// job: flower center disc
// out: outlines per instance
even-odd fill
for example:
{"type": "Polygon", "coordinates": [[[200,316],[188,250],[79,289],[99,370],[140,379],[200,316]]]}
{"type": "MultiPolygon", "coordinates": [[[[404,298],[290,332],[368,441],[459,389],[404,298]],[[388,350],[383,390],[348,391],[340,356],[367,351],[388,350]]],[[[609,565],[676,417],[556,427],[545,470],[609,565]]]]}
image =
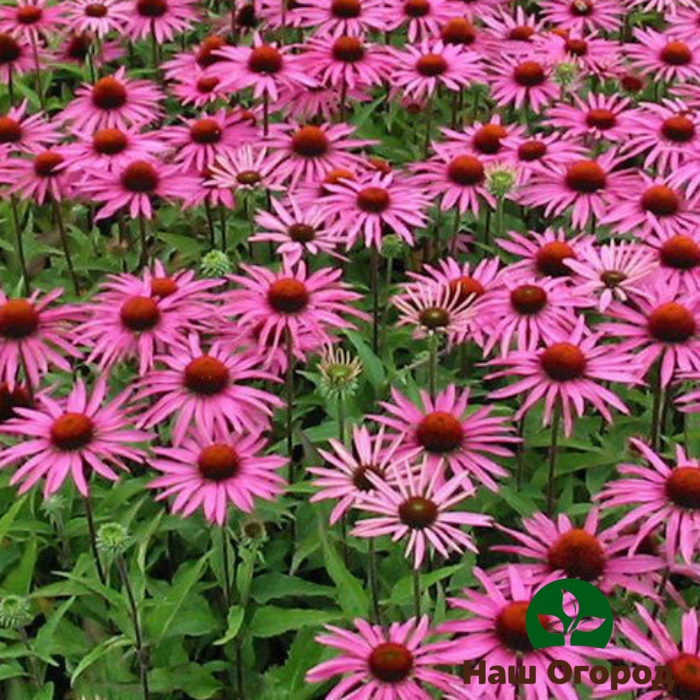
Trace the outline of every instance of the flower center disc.
{"type": "Polygon", "coordinates": [[[525,61],[516,66],[513,73],[514,80],[520,85],[529,88],[538,86],[542,84],[546,81],[546,74],[542,65],[534,61],[525,61]]]}
{"type": "Polygon", "coordinates": [[[454,279],[449,282],[449,287],[451,291],[455,296],[459,303],[464,303],[472,297],[478,297],[484,294],[485,290],[482,284],[477,280],[472,277],[467,275],[454,279]]]}
{"type": "Polygon", "coordinates": [[[427,16],[430,12],[430,4],[429,0],[407,0],[404,4],[404,10],[407,17],[414,18],[419,18],[427,16]]]}
{"type": "Polygon", "coordinates": [[[168,5],[167,0],[139,0],[137,3],[137,11],[141,16],[156,19],[164,16],[168,10],[168,5]]]}
{"type": "Polygon", "coordinates": [[[550,548],[548,555],[548,563],[551,570],[563,570],[570,577],[590,581],[596,580],[604,572],[606,559],[604,550],[597,537],[581,529],[575,528],[560,536],[550,548]]]}
{"type": "Polygon", "coordinates": [[[17,143],[21,141],[22,135],[22,128],[19,122],[7,116],[0,116],[0,143],[17,143]]]}
{"type": "Polygon", "coordinates": [[[644,210],[650,212],[659,217],[671,216],[677,213],[680,207],[680,199],[672,189],[664,185],[654,185],[646,190],[643,194],[641,200],[641,205],[644,210]]]}
{"type": "Polygon", "coordinates": [[[590,16],[593,12],[593,3],[588,0],[575,0],[570,6],[569,8],[573,16],[582,17],[590,16]]]}
{"type": "Polygon", "coordinates": [[[547,146],[542,141],[529,141],[520,145],[518,151],[518,156],[520,160],[527,162],[538,160],[545,156],[547,152],[547,146]]]}
{"type": "Polygon", "coordinates": [[[677,302],[669,302],[659,306],[652,311],[647,320],[648,331],[657,340],[668,343],[681,343],[686,341],[696,333],[696,322],[692,313],[684,306],[677,302]]]}
{"type": "Polygon", "coordinates": [[[127,190],[134,193],[146,194],[150,194],[154,192],[158,186],[159,182],[159,177],[157,172],[151,164],[145,161],[135,161],[128,166],[121,175],[121,185],[127,190]]]}
{"type": "Polygon", "coordinates": [[[329,149],[329,142],[323,130],[319,127],[311,125],[307,125],[298,130],[293,134],[291,146],[294,153],[303,157],[312,158],[316,158],[325,155],[329,149]]]}
{"type": "Polygon", "coordinates": [[[535,264],[538,271],[542,274],[553,277],[562,277],[571,275],[571,270],[564,264],[564,260],[568,258],[576,258],[575,253],[569,244],[563,241],[552,241],[542,246],[535,256],[535,264]]]}
{"type": "Polygon", "coordinates": [[[195,143],[205,145],[218,143],[222,137],[222,130],[219,124],[215,119],[205,118],[191,124],[190,133],[192,139],[195,143]]]}
{"type": "Polygon", "coordinates": [[[588,51],[588,46],[586,41],[582,39],[567,38],[565,42],[565,50],[569,53],[575,56],[581,57],[586,55],[588,51]]]}
{"type": "Polygon", "coordinates": [[[210,481],[219,482],[226,480],[234,476],[238,473],[240,466],[240,462],[237,454],[234,448],[229,445],[221,443],[222,444],[213,444],[204,448],[200,454],[197,464],[200,475],[205,479],[210,481]]]}
{"type": "Polygon", "coordinates": [[[95,132],[93,136],[93,149],[98,153],[104,155],[115,155],[124,151],[128,145],[128,139],[126,134],[120,130],[115,128],[104,128],[95,132]]]}
{"type": "Polygon", "coordinates": [[[533,27],[525,25],[515,26],[508,34],[508,39],[512,41],[529,41],[535,33],[535,31],[533,27]]]}
{"type": "Polygon", "coordinates": [[[684,143],[692,140],[695,135],[695,126],[692,120],[683,115],[678,115],[668,118],[664,121],[661,129],[663,136],[672,141],[680,143],[684,143]]]}
{"type": "Polygon", "coordinates": [[[399,517],[404,524],[413,529],[421,530],[433,525],[437,519],[438,515],[438,509],[436,505],[432,500],[419,496],[412,496],[403,502],[399,508],[399,517]]]}
{"type": "Polygon", "coordinates": [[[40,21],[43,13],[41,7],[30,5],[21,6],[17,11],[17,20],[24,25],[30,25],[40,21]]]}
{"type": "Polygon", "coordinates": [[[200,45],[196,58],[197,63],[200,67],[205,68],[214,64],[222,59],[213,52],[224,47],[225,43],[224,39],[219,36],[213,35],[204,39],[200,45]]]}
{"type": "Polygon", "coordinates": [[[65,158],[59,153],[52,151],[45,151],[35,156],[33,167],[35,174],[40,177],[51,177],[57,175],[59,169],[65,158]]]}
{"type": "Polygon", "coordinates": [[[539,286],[526,284],[518,287],[511,291],[510,298],[511,305],[516,312],[523,315],[533,315],[538,313],[546,306],[547,300],[547,294],[545,290],[539,286]]]}
{"type": "Polygon", "coordinates": [[[369,658],[368,662],[371,673],[377,679],[386,683],[399,683],[408,677],[413,667],[413,656],[409,650],[403,645],[395,643],[383,643],[374,648],[369,658]]]}
{"type": "Polygon", "coordinates": [[[262,175],[257,171],[250,170],[246,171],[243,171],[237,174],[236,177],[237,182],[241,185],[248,186],[253,186],[259,183],[262,179],[262,175]]]}
{"type": "Polygon", "coordinates": [[[269,287],[267,295],[268,301],[274,310],[282,314],[295,314],[300,312],[308,305],[309,299],[309,294],[306,287],[303,282],[295,278],[283,278],[274,281],[269,287]]]}
{"type": "Polygon", "coordinates": [[[372,186],[360,190],[357,194],[357,206],[363,211],[368,213],[379,214],[384,212],[390,206],[390,194],[386,189],[379,187],[372,186]]]}
{"type": "Polygon", "coordinates": [[[513,650],[525,653],[533,651],[533,647],[527,634],[526,627],[526,615],[529,603],[525,601],[515,601],[507,604],[500,612],[496,618],[495,627],[496,634],[503,643],[508,647],[513,650]]]}
{"type": "Polygon", "coordinates": [[[415,66],[418,73],[425,77],[435,77],[444,73],[448,67],[446,60],[440,54],[428,53],[429,54],[422,55],[416,62],[415,66]]]}
{"type": "Polygon", "coordinates": [[[207,396],[211,396],[220,393],[228,386],[229,380],[229,372],[227,367],[219,360],[207,355],[202,355],[189,363],[186,367],[184,373],[184,386],[193,393],[207,396]]]}
{"type": "Polygon", "coordinates": [[[540,357],[541,366],[549,377],[554,380],[562,382],[572,380],[581,377],[586,367],[586,359],[584,353],[577,346],[567,342],[560,342],[550,346],[544,351],[540,357]]]}
{"type": "Polygon", "coordinates": [[[282,55],[275,47],[263,45],[253,49],[248,60],[248,66],[251,71],[264,74],[274,74],[280,72],[283,66],[283,59],[282,55]]]}
{"type": "Polygon", "coordinates": [[[353,485],[359,490],[363,492],[369,492],[374,490],[374,486],[368,477],[368,473],[371,473],[379,477],[383,477],[381,472],[375,465],[361,465],[355,469],[352,476],[353,485]]]}
{"type": "Polygon", "coordinates": [[[75,451],[84,447],[90,443],[94,435],[94,425],[91,419],[84,414],[71,412],[66,412],[54,421],[51,427],[50,432],[51,442],[57,448],[63,451],[75,451]]]}
{"type": "Polygon", "coordinates": [[[120,319],[124,327],[135,332],[140,332],[150,330],[156,326],[160,318],[160,312],[158,308],[157,303],[152,297],[134,296],[125,301],[122,306],[120,312],[120,319]]]}
{"type": "Polygon", "coordinates": [[[565,178],[565,183],[572,191],[583,194],[591,194],[605,188],[606,184],[606,177],[605,172],[601,166],[594,161],[584,160],[572,164],[567,170],[565,178]]]}
{"type": "Polygon", "coordinates": [[[477,39],[477,32],[471,23],[464,18],[453,18],[447,22],[441,31],[441,38],[444,43],[449,44],[470,45],[477,39]]]}
{"type": "Polygon", "coordinates": [[[105,17],[108,13],[108,8],[104,4],[100,3],[91,3],[85,7],[85,12],[86,16],[93,18],[101,18],[105,17]]]}
{"type": "Polygon", "coordinates": [[[616,124],[617,120],[615,115],[610,109],[593,109],[588,112],[586,116],[586,124],[590,127],[597,128],[601,130],[605,130],[613,128],[616,124]]]}
{"type": "Polygon", "coordinates": [[[22,50],[18,42],[10,35],[6,33],[0,33],[0,64],[9,64],[19,59],[22,54],[22,50]]]}
{"type": "Polygon", "coordinates": [[[692,60],[692,52],[686,43],[681,41],[671,41],[662,50],[660,54],[660,58],[669,65],[674,66],[683,66],[689,64],[692,60]]]}
{"type": "Polygon", "coordinates": [[[220,79],[214,76],[204,76],[199,79],[196,86],[198,91],[205,94],[210,93],[215,89],[220,82],[220,79]]]}
{"type": "Polygon", "coordinates": [[[332,49],[332,54],[335,60],[349,63],[353,63],[361,61],[365,54],[365,49],[360,39],[356,37],[346,36],[341,36],[334,43],[332,49]]]}
{"type": "Polygon", "coordinates": [[[665,241],[661,247],[660,252],[661,261],[665,266],[681,270],[690,270],[700,265],[700,247],[696,241],[689,236],[683,235],[675,235],[665,241]]]}
{"type": "Polygon", "coordinates": [[[430,330],[434,330],[447,327],[450,322],[450,316],[448,311],[439,307],[429,307],[420,312],[419,319],[421,325],[430,330]]]}
{"type": "Polygon", "coordinates": [[[315,239],[316,233],[314,227],[303,223],[294,223],[288,229],[288,236],[294,241],[298,243],[309,243],[315,239]]]}
{"type": "Polygon", "coordinates": [[[687,466],[681,466],[674,469],[668,478],[666,484],[666,494],[670,500],[682,507],[694,510],[700,510],[700,468],[687,466]]]}
{"type": "Polygon", "coordinates": [[[607,288],[612,289],[617,287],[627,279],[627,275],[621,271],[613,270],[608,270],[600,273],[600,279],[607,288]]]}
{"type": "Polygon", "coordinates": [[[502,145],[501,140],[507,136],[507,132],[505,128],[497,124],[489,124],[480,128],[474,135],[472,143],[475,149],[484,154],[491,155],[499,152],[502,145]]]}
{"type": "Polygon", "coordinates": [[[484,167],[480,160],[473,156],[464,155],[453,158],[449,163],[447,169],[448,178],[455,183],[464,186],[471,186],[476,185],[484,181],[485,177],[485,172],[484,167]]]}
{"type": "Polygon", "coordinates": [[[688,653],[681,653],[675,658],[668,663],[675,685],[672,695],[680,700],[696,700],[700,695],[700,656],[688,653]]]}
{"type": "Polygon", "coordinates": [[[84,60],[88,54],[89,51],[92,44],[92,39],[88,33],[87,33],[73,35],[67,45],[65,51],[66,55],[77,60],[84,60]]]}
{"type": "Polygon", "coordinates": [[[163,299],[168,297],[177,292],[179,288],[177,282],[173,279],[169,277],[154,277],[151,281],[151,294],[156,297],[163,299]]]}
{"type": "Polygon", "coordinates": [[[0,424],[14,417],[16,408],[31,408],[33,403],[27,390],[19,385],[15,385],[14,390],[11,392],[7,383],[2,383],[0,386],[0,424]]]}
{"type": "Polygon", "coordinates": [[[10,339],[19,340],[27,337],[33,334],[37,329],[39,325],[39,315],[32,303],[25,299],[11,299],[4,303],[0,308],[0,336],[10,339]]]}
{"type": "Polygon", "coordinates": [[[452,452],[460,446],[464,437],[464,432],[460,422],[454,415],[441,411],[435,411],[423,417],[416,430],[416,439],[429,453],[442,454],[452,452]]]}
{"type": "Polygon", "coordinates": [[[361,5],[360,0],[333,0],[330,10],[333,16],[340,19],[350,19],[358,17],[361,13],[361,5]]]}
{"type": "Polygon", "coordinates": [[[92,90],[92,100],[94,105],[100,109],[105,110],[113,110],[118,109],[125,105],[127,101],[127,90],[123,84],[113,77],[108,76],[100,79],[94,86],[92,90]]]}

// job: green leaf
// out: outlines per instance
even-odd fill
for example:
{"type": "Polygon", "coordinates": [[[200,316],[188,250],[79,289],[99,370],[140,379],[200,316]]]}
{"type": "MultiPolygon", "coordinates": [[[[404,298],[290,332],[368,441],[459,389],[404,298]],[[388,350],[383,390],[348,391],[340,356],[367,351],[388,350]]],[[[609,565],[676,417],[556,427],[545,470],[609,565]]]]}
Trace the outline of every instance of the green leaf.
{"type": "Polygon", "coordinates": [[[360,334],[354,331],[346,331],[345,334],[355,347],[363,366],[363,370],[375,390],[379,392],[386,383],[386,376],[383,364],[380,359],[365,342],[362,338],[360,334]]]}
{"type": "Polygon", "coordinates": [[[8,591],[20,595],[27,595],[31,589],[31,583],[38,553],[37,538],[32,538],[25,546],[22,557],[19,564],[12,570],[3,583],[3,588],[8,591]]]}
{"type": "Polygon", "coordinates": [[[0,540],[4,538],[9,531],[16,517],[26,500],[27,496],[26,494],[15,501],[7,511],[0,519],[0,540]]]}
{"type": "Polygon", "coordinates": [[[287,597],[318,597],[335,598],[335,590],[331,587],[304,580],[300,577],[288,576],[278,572],[271,572],[256,577],[253,582],[251,597],[258,603],[265,604],[272,600],[281,599],[287,597]]]}
{"type": "Polygon", "coordinates": [[[110,637],[92,649],[87,655],[83,657],[74,670],[71,676],[71,685],[74,685],[77,678],[81,675],[96,662],[106,655],[114,651],[127,647],[131,645],[131,641],[122,635],[114,637],[110,637]]]}
{"type": "MultiPolygon", "coordinates": [[[[413,592],[413,576],[409,575],[403,577],[397,582],[392,591],[390,597],[390,602],[397,604],[402,604],[411,600],[413,592]]],[[[463,563],[441,568],[426,574],[420,576],[421,584],[424,589],[432,586],[442,580],[452,576],[463,568],[466,564],[463,563]]]]}
{"type": "Polygon", "coordinates": [[[216,645],[223,645],[235,639],[241,628],[245,615],[245,608],[238,606],[234,606],[229,609],[227,620],[227,630],[223,637],[213,643],[216,645]]]}
{"type": "Polygon", "coordinates": [[[285,608],[274,606],[267,606],[256,610],[250,624],[249,630],[252,636],[259,637],[273,637],[294,630],[312,626],[319,626],[342,618],[342,613],[337,611],[285,608]]]}

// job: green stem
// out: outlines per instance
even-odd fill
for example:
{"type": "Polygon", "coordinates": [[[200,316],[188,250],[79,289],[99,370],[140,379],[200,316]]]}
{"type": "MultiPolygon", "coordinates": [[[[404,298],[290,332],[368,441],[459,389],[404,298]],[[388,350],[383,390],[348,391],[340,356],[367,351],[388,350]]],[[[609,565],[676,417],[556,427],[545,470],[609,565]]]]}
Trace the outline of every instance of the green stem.
{"type": "Polygon", "coordinates": [[[420,618],[421,614],[421,593],[420,572],[420,568],[415,568],[412,570],[413,578],[413,591],[414,613],[416,618],[420,618]]]}
{"type": "Polygon", "coordinates": [[[379,347],[379,253],[377,247],[373,245],[370,248],[370,283],[372,295],[373,313],[373,322],[372,345],[373,352],[377,355],[379,347]]]}
{"type": "Polygon", "coordinates": [[[216,246],[215,228],[211,206],[208,198],[205,198],[205,210],[209,232],[210,244],[210,249],[214,250],[216,246]]]}
{"type": "Polygon", "coordinates": [[[139,222],[139,231],[141,248],[141,252],[139,262],[139,269],[147,265],[149,260],[149,255],[147,239],[147,225],[145,217],[139,216],[138,220],[139,222]]]}
{"type": "Polygon", "coordinates": [[[438,356],[438,348],[439,338],[436,333],[431,333],[428,338],[429,350],[428,375],[428,380],[429,394],[432,400],[435,400],[437,393],[437,378],[438,356]]]}
{"type": "Polygon", "coordinates": [[[432,129],[433,107],[433,95],[431,94],[428,98],[427,103],[425,108],[426,112],[425,121],[425,138],[423,148],[423,158],[427,158],[430,146],[430,138],[432,129]]]}
{"type": "Polygon", "coordinates": [[[285,332],[286,346],[286,356],[287,364],[285,388],[286,388],[286,438],[287,452],[289,459],[289,478],[290,486],[294,481],[293,435],[293,413],[294,391],[294,370],[295,360],[293,350],[293,341],[291,332],[288,327],[285,332]]]}
{"type": "Polygon", "coordinates": [[[659,360],[655,369],[655,374],[653,388],[653,399],[652,416],[650,430],[650,445],[653,450],[658,450],[661,431],[660,428],[660,415],[664,392],[661,383],[661,364],[659,360]]]}
{"type": "Polygon", "coordinates": [[[102,585],[106,586],[106,577],[101,562],[97,545],[96,533],[94,521],[91,496],[89,494],[84,497],[84,501],[86,510],[86,516],[91,545],[91,549],[99,579],[102,585]]]}
{"type": "Polygon", "coordinates": [[[230,608],[231,602],[231,588],[230,573],[229,550],[229,541],[227,524],[224,522],[221,526],[222,570],[223,568],[223,594],[225,606],[227,610],[230,608]]]}
{"type": "Polygon", "coordinates": [[[368,572],[371,600],[373,620],[374,624],[381,624],[381,614],[379,600],[379,581],[377,573],[377,560],[376,547],[374,538],[369,538],[369,568],[368,572]]]}
{"type": "Polygon", "coordinates": [[[76,295],[80,294],[80,289],[78,281],[71,257],[68,242],[61,206],[59,202],[54,198],[51,199],[58,228],[67,265],[76,295]]]}
{"type": "Polygon", "coordinates": [[[20,627],[18,630],[23,643],[27,650],[29,655],[30,675],[35,686],[40,690],[43,688],[43,683],[36,660],[34,650],[28,635],[24,627],[20,627]]]}
{"type": "Polygon", "coordinates": [[[561,407],[558,401],[554,408],[551,430],[551,438],[549,450],[549,461],[547,492],[547,506],[546,511],[548,516],[552,516],[554,505],[554,477],[558,452],[558,443],[561,414],[561,407]]]}
{"type": "Polygon", "coordinates": [[[17,204],[17,200],[14,194],[10,196],[10,201],[16,239],[17,250],[23,277],[23,282],[26,296],[31,293],[30,281],[24,249],[22,234],[22,229],[17,204]]]}

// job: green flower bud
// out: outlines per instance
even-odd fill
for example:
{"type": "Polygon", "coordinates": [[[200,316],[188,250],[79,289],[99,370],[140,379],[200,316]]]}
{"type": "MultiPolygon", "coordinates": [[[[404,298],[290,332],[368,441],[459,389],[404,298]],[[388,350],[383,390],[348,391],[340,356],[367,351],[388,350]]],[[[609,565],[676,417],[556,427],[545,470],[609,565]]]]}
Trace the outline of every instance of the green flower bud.
{"type": "Polygon", "coordinates": [[[97,543],[98,549],[111,556],[117,556],[123,554],[131,544],[132,540],[124,526],[119,523],[114,522],[102,525],[97,532],[97,543]]]}
{"type": "Polygon", "coordinates": [[[203,257],[200,264],[200,269],[203,276],[210,278],[224,277],[233,271],[233,267],[230,259],[227,254],[222,251],[216,250],[212,250],[203,257]]]}
{"type": "Polygon", "coordinates": [[[25,627],[32,621],[33,617],[31,613],[28,599],[24,597],[15,595],[9,595],[0,599],[0,627],[19,629],[25,627]]]}

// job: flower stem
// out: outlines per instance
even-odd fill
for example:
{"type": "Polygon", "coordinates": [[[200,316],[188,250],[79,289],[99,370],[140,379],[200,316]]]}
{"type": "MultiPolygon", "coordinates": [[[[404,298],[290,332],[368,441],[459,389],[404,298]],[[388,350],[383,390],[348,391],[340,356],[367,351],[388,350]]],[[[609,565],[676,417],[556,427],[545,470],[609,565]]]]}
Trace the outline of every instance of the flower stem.
{"type": "Polygon", "coordinates": [[[285,387],[286,389],[286,437],[287,453],[289,457],[289,479],[290,485],[293,483],[295,474],[293,454],[293,413],[294,391],[294,368],[295,360],[293,350],[293,341],[291,332],[288,327],[285,332],[286,346],[286,357],[287,363],[285,387]]]}
{"type": "Polygon", "coordinates": [[[141,683],[144,700],[149,700],[150,694],[148,679],[148,673],[138,608],[128,574],[123,555],[119,554],[116,563],[127,595],[134,629],[136,653],[138,659],[141,683]]]}
{"type": "Polygon", "coordinates": [[[343,444],[345,444],[346,438],[345,411],[344,391],[339,391],[337,401],[338,423],[338,433],[339,441],[343,444]]]}
{"type": "Polygon", "coordinates": [[[656,368],[653,387],[653,399],[652,414],[649,439],[651,448],[654,450],[658,449],[661,431],[660,429],[661,415],[661,407],[663,402],[664,394],[663,388],[661,382],[661,365],[659,361],[656,368]]]}
{"type": "Polygon", "coordinates": [[[147,238],[147,225],[145,217],[139,215],[139,229],[141,248],[141,253],[139,261],[139,267],[141,268],[147,265],[149,260],[149,256],[147,238]]]}
{"type": "Polygon", "coordinates": [[[67,265],[76,295],[80,294],[80,288],[70,254],[64,220],[60,203],[54,198],[51,199],[56,220],[57,223],[67,265]]]}
{"type": "Polygon", "coordinates": [[[213,250],[216,248],[216,244],[215,229],[211,206],[207,198],[205,198],[205,210],[209,232],[210,242],[210,249],[213,250]]]}
{"type": "Polygon", "coordinates": [[[547,506],[546,511],[548,516],[552,515],[554,504],[554,476],[558,452],[558,442],[561,412],[561,407],[558,401],[554,408],[551,430],[551,440],[549,450],[549,463],[547,493],[547,506]]]}
{"type": "Polygon", "coordinates": [[[86,511],[86,516],[91,544],[91,548],[95,564],[99,579],[102,585],[106,585],[106,577],[101,563],[97,546],[96,533],[94,521],[91,496],[88,494],[84,499],[86,511]]]}
{"type": "Polygon", "coordinates": [[[425,110],[425,138],[423,146],[423,158],[427,158],[429,152],[431,132],[432,130],[433,106],[433,95],[431,94],[428,98],[425,110]]]}
{"type": "Polygon", "coordinates": [[[35,686],[40,690],[43,688],[43,684],[31,642],[25,628],[20,626],[18,630],[23,643],[29,654],[30,675],[35,686]]]}
{"type": "Polygon", "coordinates": [[[369,566],[368,573],[371,601],[373,620],[374,624],[381,624],[381,616],[379,600],[379,584],[377,572],[377,559],[375,542],[374,538],[369,538],[369,566]]]}
{"type": "Polygon", "coordinates": [[[437,378],[438,356],[438,346],[439,338],[437,334],[431,333],[428,339],[429,351],[428,376],[429,394],[432,400],[434,400],[437,394],[437,378]]]}
{"type": "Polygon", "coordinates": [[[225,521],[221,526],[221,540],[222,558],[223,580],[223,594],[225,606],[227,611],[230,607],[231,601],[231,586],[230,573],[228,528],[225,521]]]}
{"type": "Polygon", "coordinates": [[[26,262],[22,235],[22,231],[18,209],[16,196],[11,194],[10,201],[15,232],[17,252],[20,262],[23,278],[23,282],[26,296],[31,293],[30,280],[26,262]]]}
{"type": "Polygon", "coordinates": [[[421,614],[421,593],[420,572],[420,568],[415,568],[412,570],[413,578],[413,591],[414,611],[416,618],[420,618],[421,614]]]}
{"type": "Polygon", "coordinates": [[[371,246],[370,251],[370,284],[372,293],[373,313],[373,323],[372,346],[373,352],[377,355],[379,347],[379,252],[376,246],[371,246]]]}

